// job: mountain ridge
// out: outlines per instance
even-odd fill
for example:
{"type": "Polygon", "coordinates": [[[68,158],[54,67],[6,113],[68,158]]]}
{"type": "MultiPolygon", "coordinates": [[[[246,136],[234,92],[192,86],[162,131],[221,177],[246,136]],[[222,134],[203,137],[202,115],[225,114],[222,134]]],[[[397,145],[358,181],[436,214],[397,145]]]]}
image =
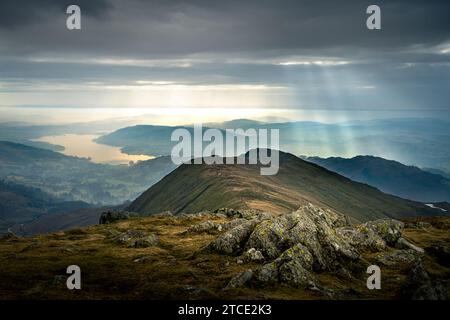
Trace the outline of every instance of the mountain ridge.
{"type": "Polygon", "coordinates": [[[309,162],[303,160],[291,154],[280,151],[280,169],[278,174],[274,176],[261,176],[259,173],[260,165],[197,165],[183,164],[145,192],[130,204],[128,210],[138,212],[145,215],[168,211],[175,213],[189,212],[199,212],[203,210],[216,210],[222,207],[228,207],[236,209],[249,209],[282,213],[294,210],[303,203],[310,202],[331,209],[348,216],[357,221],[366,221],[379,218],[425,215],[430,214],[443,214],[420,203],[404,199],[386,194],[371,186],[353,181],[336,173],[309,162]]]}
{"type": "Polygon", "coordinates": [[[351,158],[333,157],[326,158],[314,157],[301,157],[305,160],[319,165],[353,180],[371,185],[387,193],[393,194],[403,198],[424,202],[435,202],[450,201],[450,179],[437,174],[426,171],[414,166],[408,166],[394,160],[390,160],[379,157],[367,155],[362,155],[351,158]]]}

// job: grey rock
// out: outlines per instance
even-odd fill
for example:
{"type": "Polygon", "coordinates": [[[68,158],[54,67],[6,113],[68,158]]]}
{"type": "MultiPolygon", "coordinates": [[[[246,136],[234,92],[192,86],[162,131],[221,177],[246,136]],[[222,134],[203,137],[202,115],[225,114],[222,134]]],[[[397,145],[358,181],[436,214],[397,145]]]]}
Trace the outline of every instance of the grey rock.
{"type": "Polygon", "coordinates": [[[113,241],[120,244],[127,246],[125,247],[143,248],[158,245],[158,237],[155,235],[150,233],[150,234],[140,230],[129,230],[119,234],[113,237],[113,241]]]}
{"type": "Polygon", "coordinates": [[[260,282],[265,283],[269,283],[278,282],[278,266],[276,262],[271,262],[266,264],[259,269],[257,273],[257,280],[260,282]]]}
{"type": "Polygon", "coordinates": [[[361,224],[361,228],[366,228],[369,230],[371,230],[381,237],[386,243],[387,245],[391,246],[395,246],[398,240],[401,238],[404,227],[404,223],[393,219],[379,219],[381,220],[370,221],[362,225],[361,224]]]}
{"type": "Polygon", "coordinates": [[[113,223],[117,221],[129,219],[131,217],[137,216],[139,214],[126,211],[107,211],[102,213],[99,219],[99,224],[106,224],[113,223]]]}
{"type": "Polygon", "coordinates": [[[397,248],[402,249],[408,249],[413,250],[417,252],[422,254],[425,253],[425,250],[411,243],[402,237],[397,241],[396,246],[397,248]]]}
{"type": "Polygon", "coordinates": [[[222,225],[219,223],[214,222],[210,220],[208,220],[201,223],[194,225],[190,226],[186,231],[187,234],[205,233],[214,234],[214,233],[222,231],[222,225]]]}
{"type": "Polygon", "coordinates": [[[241,258],[243,261],[244,262],[257,262],[264,261],[264,257],[262,253],[254,248],[251,248],[245,252],[242,256],[241,258]]]}
{"type": "Polygon", "coordinates": [[[286,235],[287,225],[285,219],[282,217],[262,221],[257,225],[250,236],[246,245],[247,249],[254,248],[260,251],[266,257],[270,259],[274,259],[280,255],[283,250],[283,247],[286,248],[286,235]]]}
{"type": "Polygon", "coordinates": [[[224,289],[225,290],[227,290],[241,287],[248,283],[251,280],[253,276],[253,270],[249,269],[237,275],[232,278],[224,289]]]}
{"type": "Polygon", "coordinates": [[[220,235],[220,236],[207,246],[207,250],[208,249],[221,253],[231,255],[235,254],[239,254],[243,249],[248,238],[252,232],[257,222],[256,220],[250,220],[242,223],[228,231],[220,235]]]}
{"type": "Polygon", "coordinates": [[[222,214],[230,218],[241,218],[249,220],[253,219],[258,215],[257,212],[250,210],[237,210],[230,208],[221,208],[214,211],[215,214],[222,214]]]}
{"type": "Polygon", "coordinates": [[[279,281],[293,286],[306,288],[316,281],[311,272],[313,263],[313,257],[306,247],[300,244],[297,244],[283,253],[275,262],[278,266],[278,271],[279,281]]]}
{"type": "Polygon", "coordinates": [[[406,265],[412,265],[416,263],[420,259],[420,255],[417,251],[413,250],[393,250],[395,251],[384,252],[377,255],[376,259],[377,263],[387,266],[392,266],[401,264],[406,265]]]}
{"type": "Polygon", "coordinates": [[[377,252],[382,251],[386,249],[386,242],[376,233],[371,229],[367,228],[362,225],[358,225],[352,228],[346,227],[337,229],[338,233],[349,241],[351,245],[359,250],[368,250],[373,252],[377,252]]]}

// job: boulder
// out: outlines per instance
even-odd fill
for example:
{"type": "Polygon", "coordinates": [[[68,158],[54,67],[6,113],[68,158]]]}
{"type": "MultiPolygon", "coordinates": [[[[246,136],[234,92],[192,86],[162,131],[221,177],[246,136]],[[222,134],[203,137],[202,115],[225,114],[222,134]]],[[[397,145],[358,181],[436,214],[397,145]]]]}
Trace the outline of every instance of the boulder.
{"type": "Polygon", "coordinates": [[[156,235],[150,233],[150,234],[140,230],[129,230],[119,234],[113,237],[113,241],[120,244],[127,246],[125,247],[143,248],[157,245],[158,239],[156,235]]]}
{"type": "Polygon", "coordinates": [[[117,221],[129,219],[131,217],[136,216],[139,214],[126,211],[107,211],[102,213],[99,219],[99,224],[107,224],[112,223],[117,221]]]}
{"type": "Polygon", "coordinates": [[[312,273],[313,258],[308,249],[300,244],[298,244],[282,253],[279,258],[270,263],[266,264],[259,269],[256,276],[256,280],[261,283],[274,283],[278,282],[287,284],[291,286],[305,288],[309,287],[316,283],[316,280],[312,273]]]}
{"type": "Polygon", "coordinates": [[[214,222],[210,220],[208,220],[201,223],[194,225],[190,226],[186,231],[186,233],[194,233],[192,234],[199,233],[205,233],[214,234],[214,233],[222,231],[222,224],[214,222]]]}
{"type": "Polygon", "coordinates": [[[397,241],[401,238],[404,227],[404,223],[393,219],[378,219],[380,220],[370,221],[360,226],[360,229],[363,230],[365,229],[373,231],[385,241],[387,245],[392,246],[392,247],[396,245],[397,241]]]}
{"type": "Polygon", "coordinates": [[[241,253],[245,245],[257,222],[256,220],[249,220],[242,223],[222,234],[216,239],[207,246],[206,249],[215,251],[219,253],[231,255],[236,255],[241,253]]]}
{"type": "Polygon", "coordinates": [[[246,245],[246,248],[254,248],[262,253],[266,257],[270,259],[274,259],[278,257],[283,250],[287,248],[287,235],[286,231],[287,229],[286,220],[282,217],[274,218],[269,220],[265,220],[257,224],[250,236],[246,245]]]}
{"type": "Polygon", "coordinates": [[[224,289],[225,290],[227,290],[241,287],[248,283],[251,280],[253,276],[253,270],[249,269],[237,275],[232,278],[224,289]]]}
{"type": "Polygon", "coordinates": [[[376,260],[379,264],[387,266],[402,265],[410,266],[416,263],[420,259],[420,255],[417,251],[413,250],[395,250],[381,253],[377,255],[376,260]]]}
{"type": "Polygon", "coordinates": [[[264,261],[264,257],[262,253],[254,248],[251,248],[248,250],[242,255],[241,260],[244,262],[257,262],[264,261]]]}
{"type": "Polygon", "coordinates": [[[349,227],[339,228],[337,231],[340,235],[347,239],[351,245],[359,250],[366,250],[374,252],[382,251],[386,249],[386,242],[376,233],[371,229],[368,228],[363,225],[358,225],[350,229],[349,227]]]}
{"type": "Polygon", "coordinates": [[[262,283],[271,283],[278,282],[279,277],[278,276],[278,266],[276,262],[271,262],[262,266],[258,271],[256,276],[258,281],[262,283]]]}
{"type": "Polygon", "coordinates": [[[278,273],[279,281],[296,287],[301,287],[305,288],[316,282],[311,272],[313,264],[313,257],[306,247],[300,244],[297,244],[284,252],[275,262],[278,267],[278,273]]]}
{"type": "Polygon", "coordinates": [[[396,247],[400,249],[411,250],[415,251],[421,254],[425,253],[425,250],[411,243],[402,237],[397,241],[396,246],[396,247]]]}

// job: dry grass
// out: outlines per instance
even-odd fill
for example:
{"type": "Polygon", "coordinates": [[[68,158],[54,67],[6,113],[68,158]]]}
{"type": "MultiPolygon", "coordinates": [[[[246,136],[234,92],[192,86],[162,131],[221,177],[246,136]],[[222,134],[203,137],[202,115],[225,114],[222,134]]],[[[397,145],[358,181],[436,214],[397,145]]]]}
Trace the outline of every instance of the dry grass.
{"type": "MultiPolygon", "coordinates": [[[[213,216],[193,216],[188,218],[154,217],[136,218],[109,225],[102,225],[28,238],[14,238],[0,240],[0,299],[250,299],[327,299],[324,295],[311,291],[293,288],[282,285],[266,287],[252,287],[223,291],[230,278],[238,273],[250,268],[256,269],[256,265],[235,263],[237,258],[199,251],[216,237],[210,234],[181,234],[191,225],[207,220],[223,222],[227,219],[213,216]],[[112,242],[110,234],[115,231],[125,231],[130,229],[136,229],[154,233],[158,236],[160,241],[157,246],[146,248],[127,248],[112,242]],[[65,286],[65,269],[72,264],[80,265],[82,272],[82,290],[68,291],[65,286]]],[[[383,268],[383,289],[379,291],[370,291],[365,287],[365,273],[354,275],[355,279],[340,278],[328,273],[317,275],[323,286],[330,288],[336,293],[336,297],[347,299],[387,299],[396,298],[396,294],[404,281],[407,271],[400,268],[383,268]]],[[[450,218],[439,218],[438,228],[434,227],[425,230],[406,229],[406,236],[416,244],[425,248],[436,243],[450,240],[450,218]]],[[[427,257],[425,261],[427,267],[435,275],[446,279],[450,278],[450,269],[440,265],[431,257],[427,257]]],[[[368,254],[363,257],[371,264],[374,254],[368,254]]]]}

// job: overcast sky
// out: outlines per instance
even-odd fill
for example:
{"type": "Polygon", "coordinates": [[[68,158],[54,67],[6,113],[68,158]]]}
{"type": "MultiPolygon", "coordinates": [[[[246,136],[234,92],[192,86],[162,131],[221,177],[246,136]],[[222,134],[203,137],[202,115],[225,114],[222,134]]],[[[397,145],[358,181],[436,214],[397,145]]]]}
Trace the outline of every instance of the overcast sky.
{"type": "Polygon", "coordinates": [[[311,112],[341,111],[346,113],[372,111],[383,114],[438,116],[450,113],[450,1],[371,1],[231,0],[223,1],[205,0],[177,1],[61,0],[1,0],[0,5],[0,105],[4,107],[100,108],[208,108],[212,114],[215,110],[244,109],[289,110],[311,112]],[[82,14],[82,31],[66,30],[66,9],[69,4],[79,4],[82,14]],[[367,30],[366,25],[366,7],[374,3],[381,7],[381,30],[367,30]]]}

